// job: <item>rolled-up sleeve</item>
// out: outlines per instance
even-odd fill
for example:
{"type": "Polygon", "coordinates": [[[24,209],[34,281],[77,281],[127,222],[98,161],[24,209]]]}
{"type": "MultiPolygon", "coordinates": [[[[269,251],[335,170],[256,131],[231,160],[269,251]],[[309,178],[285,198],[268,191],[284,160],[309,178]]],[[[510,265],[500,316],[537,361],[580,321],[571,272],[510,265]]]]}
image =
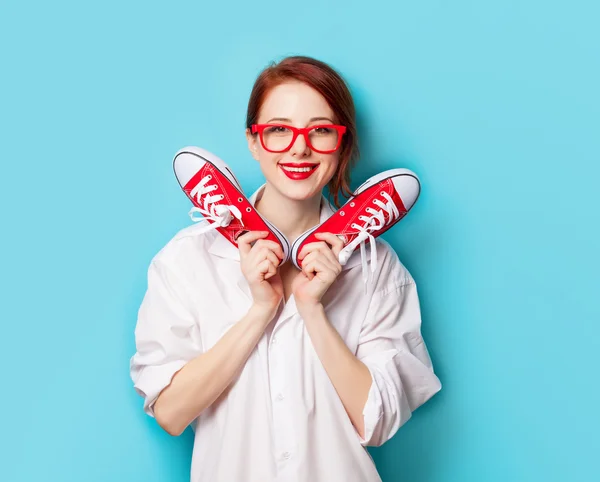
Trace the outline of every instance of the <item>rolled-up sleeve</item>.
{"type": "Polygon", "coordinates": [[[199,328],[196,322],[192,306],[183,281],[169,267],[154,258],[148,270],[148,286],[139,310],[135,332],[136,352],[130,360],[130,373],[136,392],[144,398],[144,411],[154,418],[154,404],[159,395],[170,383],[173,377],[186,363],[202,353],[202,347],[199,328]]]}
{"type": "Polygon", "coordinates": [[[377,291],[372,297],[367,314],[362,327],[356,355],[368,368],[372,377],[372,383],[363,412],[364,422],[364,437],[359,436],[360,443],[365,446],[378,446],[390,439],[411,416],[413,412],[441,389],[441,384],[434,372],[429,354],[421,334],[421,319],[420,306],[416,286],[412,277],[377,291]]]}

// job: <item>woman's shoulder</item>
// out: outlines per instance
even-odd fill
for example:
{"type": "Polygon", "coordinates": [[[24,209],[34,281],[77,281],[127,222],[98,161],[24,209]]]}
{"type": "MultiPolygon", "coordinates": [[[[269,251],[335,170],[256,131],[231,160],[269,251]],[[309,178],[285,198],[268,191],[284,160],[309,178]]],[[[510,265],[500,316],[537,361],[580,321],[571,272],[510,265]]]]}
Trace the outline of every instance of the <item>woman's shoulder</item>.
{"type": "Polygon", "coordinates": [[[209,249],[216,237],[220,235],[217,231],[212,230],[207,232],[204,229],[208,223],[204,221],[199,222],[181,229],[156,253],[152,259],[152,263],[157,263],[167,265],[173,268],[188,266],[196,261],[207,260],[210,256],[209,249]]]}
{"type": "MultiPolygon", "coordinates": [[[[375,275],[377,286],[376,290],[381,290],[389,288],[398,287],[411,283],[414,283],[414,279],[405,265],[401,260],[398,254],[389,242],[380,237],[376,238],[377,256],[377,267],[375,275]]],[[[368,245],[366,250],[369,251],[368,245]]]]}

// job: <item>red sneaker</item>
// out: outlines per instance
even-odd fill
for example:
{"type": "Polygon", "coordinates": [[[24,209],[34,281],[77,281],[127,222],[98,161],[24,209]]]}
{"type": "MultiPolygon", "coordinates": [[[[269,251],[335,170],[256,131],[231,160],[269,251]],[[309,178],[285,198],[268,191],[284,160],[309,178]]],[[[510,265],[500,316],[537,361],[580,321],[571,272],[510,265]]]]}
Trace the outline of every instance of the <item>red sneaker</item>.
{"type": "Polygon", "coordinates": [[[371,272],[375,271],[377,264],[377,256],[375,238],[388,230],[405,216],[415,203],[420,193],[420,182],[416,174],[407,169],[391,169],[370,178],[357,189],[352,196],[340,209],[324,222],[302,234],[291,246],[291,255],[294,265],[301,269],[298,255],[304,245],[310,243],[320,241],[313,235],[318,232],[328,232],[336,234],[345,241],[345,246],[339,254],[339,261],[341,265],[345,265],[357,246],[360,244],[363,269],[363,279],[367,281],[365,242],[370,242],[371,248],[371,272]]]}
{"type": "Polygon", "coordinates": [[[277,242],[282,246],[284,254],[283,264],[288,258],[290,249],[288,241],[284,235],[258,213],[243,193],[241,186],[226,163],[212,153],[197,147],[185,147],[177,152],[174,158],[173,167],[180,186],[194,205],[189,214],[192,220],[196,222],[204,220],[209,223],[200,232],[215,229],[228,239],[234,246],[238,247],[236,240],[242,234],[248,231],[269,231],[267,239],[277,242]]]}

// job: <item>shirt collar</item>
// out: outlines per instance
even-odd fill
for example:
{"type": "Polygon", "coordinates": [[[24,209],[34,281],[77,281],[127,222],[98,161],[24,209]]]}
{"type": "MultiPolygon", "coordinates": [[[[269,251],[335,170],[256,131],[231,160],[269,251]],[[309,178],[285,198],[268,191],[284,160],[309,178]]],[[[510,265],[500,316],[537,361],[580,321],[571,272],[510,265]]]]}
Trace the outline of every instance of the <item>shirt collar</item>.
{"type": "MultiPolygon", "coordinates": [[[[215,237],[208,249],[209,253],[222,257],[240,261],[239,250],[234,245],[217,231],[214,231],[215,237]]],[[[321,196],[320,219],[320,225],[330,217],[336,211],[329,201],[323,195],[321,196]]],[[[247,200],[254,206],[262,197],[266,184],[262,184],[247,200]]],[[[360,256],[354,254],[343,267],[344,270],[361,263],[360,256]]]]}

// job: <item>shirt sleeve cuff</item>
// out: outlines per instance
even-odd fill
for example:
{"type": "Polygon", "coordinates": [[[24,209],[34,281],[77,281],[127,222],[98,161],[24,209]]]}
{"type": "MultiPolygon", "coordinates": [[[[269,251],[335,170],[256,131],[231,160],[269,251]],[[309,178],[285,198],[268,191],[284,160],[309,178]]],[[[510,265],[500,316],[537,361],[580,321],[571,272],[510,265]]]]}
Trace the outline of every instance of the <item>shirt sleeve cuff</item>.
{"type": "Polygon", "coordinates": [[[368,445],[372,438],[379,421],[383,415],[383,405],[380,392],[377,383],[377,375],[367,364],[367,367],[371,374],[372,381],[368,396],[367,401],[363,410],[364,437],[362,437],[357,433],[360,443],[364,446],[368,445]]]}
{"type": "Polygon", "coordinates": [[[144,399],[144,411],[149,415],[154,417],[154,405],[161,392],[170,384],[173,377],[177,372],[183,368],[187,362],[183,360],[176,360],[160,365],[150,365],[143,368],[140,372],[134,384],[135,389],[144,399]]]}

